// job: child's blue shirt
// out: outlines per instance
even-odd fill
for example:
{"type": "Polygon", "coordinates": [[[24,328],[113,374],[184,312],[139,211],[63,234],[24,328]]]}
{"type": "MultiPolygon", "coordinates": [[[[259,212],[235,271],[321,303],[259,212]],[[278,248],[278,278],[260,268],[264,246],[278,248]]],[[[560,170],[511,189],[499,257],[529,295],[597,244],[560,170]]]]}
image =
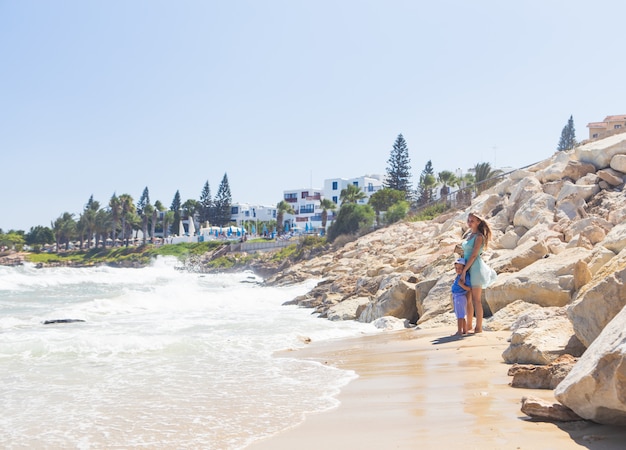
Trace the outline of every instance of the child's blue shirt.
{"type": "MultiPolygon", "coordinates": [[[[459,284],[460,275],[459,273],[456,277],[451,289],[452,293],[459,294],[463,294],[467,292],[466,290],[462,288],[459,284]]],[[[467,271],[464,284],[468,287],[471,287],[470,280],[470,275],[467,271]]]]}

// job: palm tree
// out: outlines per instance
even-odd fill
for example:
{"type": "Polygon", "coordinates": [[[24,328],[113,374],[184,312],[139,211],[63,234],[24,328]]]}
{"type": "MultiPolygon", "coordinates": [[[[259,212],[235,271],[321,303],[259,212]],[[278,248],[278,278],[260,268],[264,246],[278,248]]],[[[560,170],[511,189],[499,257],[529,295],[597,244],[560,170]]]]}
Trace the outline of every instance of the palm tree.
{"type": "Polygon", "coordinates": [[[148,224],[149,220],[153,215],[155,208],[149,203],[144,206],[141,217],[142,221],[143,244],[145,245],[146,243],[148,232],[148,224]]]}
{"type": "Polygon", "coordinates": [[[475,178],[476,185],[478,194],[482,191],[491,187],[496,183],[494,178],[503,173],[501,170],[491,168],[490,163],[486,162],[481,163],[477,163],[474,168],[475,178]]]}
{"type": "Polygon", "coordinates": [[[65,244],[66,250],[69,250],[69,242],[74,236],[76,232],[76,224],[73,218],[73,214],[65,212],[58,218],[52,223],[52,227],[57,247],[57,252],[60,251],[61,245],[65,244]]]}
{"type": "Polygon", "coordinates": [[[282,199],[277,205],[277,217],[276,222],[277,232],[279,235],[282,233],[284,226],[284,214],[295,214],[293,207],[289,203],[282,199]]]}
{"type": "Polygon", "coordinates": [[[333,211],[336,209],[337,205],[332,201],[328,199],[322,199],[320,203],[320,209],[322,209],[321,216],[321,220],[322,228],[325,233],[328,216],[328,211],[333,211]]]}
{"type": "Polygon", "coordinates": [[[361,200],[365,199],[368,196],[357,186],[352,184],[348,184],[345,189],[342,190],[340,194],[340,199],[341,203],[353,203],[357,204],[361,200]]]}
{"type": "MultiPolygon", "coordinates": [[[[126,241],[126,246],[128,246],[127,229],[127,223],[132,223],[135,212],[135,207],[133,199],[129,194],[122,194],[118,197],[120,202],[122,237],[122,241],[126,241]]],[[[130,234],[132,235],[132,231],[130,234]]]]}
{"type": "MultiPolygon", "coordinates": [[[[112,221],[112,217],[111,212],[103,209],[99,209],[96,214],[94,230],[96,238],[96,249],[98,246],[98,241],[100,237],[103,249],[106,245],[107,236],[111,226],[112,221]]],[[[112,237],[115,238],[115,236],[112,237]]]]}
{"type": "Polygon", "coordinates": [[[163,234],[164,238],[166,238],[169,225],[174,221],[175,215],[174,211],[169,210],[164,213],[163,220],[163,234]]]}
{"type": "Polygon", "coordinates": [[[86,230],[87,238],[87,248],[90,248],[92,238],[94,237],[96,225],[96,218],[97,214],[100,209],[100,202],[93,200],[93,194],[89,199],[86,205],[83,213],[81,219],[85,221],[86,230]]]}
{"type": "Polygon", "coordinates": [[[154,243],[154,239],[156,226],[157,222],[158,214],[166,209],[163,205],[158,199],[155,203],[152,213],[152,221],[151,225],[152,229],[151,234],[153,244],[154,243]]]}
{"type": "Polygon", "coordinates": [[[449,186],[453,186],[456,182],[457,178],[454,173],[450,171],[445,170],[438,173],[437,181],[443,185],[440,191],[440,194],[442,198],[446,197],[450,191],[449,186]]]}
{"type": "Polygon", "coordinates": [[[122,214],[121,205],[120,199],[114,193],[109,202],[109,204],[111,215],[111,227],[112,235],[111,237],[113,241],[113,246],[117,246],[117,229],[121,214],[122,214]]]}
{"type": "Polygon", "coordinates": [[[433,195],[433,190],[437,183],[437,182],[433,174],[425,174],[420,177],[419,188],[419,192],[418,201],[420,205],[425,205],[432,201],[433,195]]]}

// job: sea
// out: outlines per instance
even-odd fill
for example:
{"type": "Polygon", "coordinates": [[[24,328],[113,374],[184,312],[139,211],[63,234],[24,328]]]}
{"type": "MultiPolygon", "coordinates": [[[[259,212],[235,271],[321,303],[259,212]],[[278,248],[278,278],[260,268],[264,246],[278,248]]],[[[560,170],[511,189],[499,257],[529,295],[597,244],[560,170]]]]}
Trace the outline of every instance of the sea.
{"type": "Polygon", "coordinates": [[[351,321],[333,322],[317,317],[311,310],[282,304],[310,290],[319,279],[287,287],[268,287],[251,272],[228,274],[205,274],[184,270],[174,258],[159,258],[149,267],[137,269],[101,267],[87,268],[37,268],[31,264],[15,267],[0,267],[0,448],[76,449],[145,448],[239,449],[301,423],[306,415],[338,407],[337,396],[341,388],[358,376],[354,372],[291,356],[286,350],[307,346],[307,341],[317,342],[375,333],[374,326],[351,321]],[[74,322],[44,324],[68,319],[74,322]]]}

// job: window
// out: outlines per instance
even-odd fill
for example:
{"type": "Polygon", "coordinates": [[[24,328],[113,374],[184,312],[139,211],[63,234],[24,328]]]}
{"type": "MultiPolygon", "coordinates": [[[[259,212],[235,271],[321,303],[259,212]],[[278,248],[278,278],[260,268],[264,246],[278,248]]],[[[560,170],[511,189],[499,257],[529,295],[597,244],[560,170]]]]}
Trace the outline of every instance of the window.
{"type": "Polygon", "coordinates": [[[592,136],[592,138],[598,138],[598,133],[594,133],[592,136]]]}
{"type": "Polygon", "coordinates": [[[358,181],[354,181],[352,184],[357,187],[359,186],[359,185],[358,181]]]}
{"type": "Polygon", "coordinates": [[[337,196],[333,196],[332,199],[332,201],[336,204],[338,204],[338,198],[337,196]]]}
{"type": "Polygon", "coordinates": [[[615,126],[614,124],[614,129],[619,129],[623,126],[620,124],[616,124],[615,126]]]}
{"type": "Polygon", "coordinates": [[[256,217],[256,209],[254,208],[252,209],[253,217],[257,218],[256,217]]]}
{"type": "Polygon", "coordinates": [[[337,190],[338,188],[338,183],[337,181],[333,181],[332,184],[332,190],[337,190]]]}
{"type": "Polygon", "coordinates": [[[288,203],[293,203],[297,202],[297,193],[286,193],[284,196],[285,201],[290,202],[288,203]]]}
{"type": "Polygon", "coordinates": [[[239,213],[239,208],[240,207],[234,206],[232,207],[231,208],[231,215],[238,215],[239,213]]]}
{"type": "Polygon", "coordinates": [[[302,205],[300,208],[300,213],[303,214],[307,214],[314,213],[314,205],[312,204],[308,205],[302,205]]]}
{"type": "Polygon", "coordinates": [[[306,199],[309,195],[308,191],[302,191],[301,196],[302,199],[306,199]]]}
{"type": "Polygon", "coordinates": [[[368,183],[368,192],[373,192],[374,190],[374,188],[373,183],[368,183]]]}
{"type": "Polygon", "coordinates": [[[248,210],[246,210],[244,215],[246,216],[244,217],[249,217],[250,215],[250,211],[248,210]]]}

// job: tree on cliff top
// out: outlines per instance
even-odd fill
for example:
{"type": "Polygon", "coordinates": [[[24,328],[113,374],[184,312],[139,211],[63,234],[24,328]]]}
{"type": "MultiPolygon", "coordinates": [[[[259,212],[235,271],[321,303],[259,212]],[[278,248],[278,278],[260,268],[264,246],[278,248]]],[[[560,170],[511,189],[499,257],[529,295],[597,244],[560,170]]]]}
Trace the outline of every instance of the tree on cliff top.
{"type": "Polygon", "coordinates": [[[214,225],[225,226],[230,222],[231,214],[231,205],[232,199],[227,174],[225,173],[219,187],[214,201],[215,215],[214,219],[216,223],[214,225]]]}
{"type": "Polygon", "coordinates": [[[411,171],[410,161],[407,144],[402,134],[399,134],[392,148],[388,162],[387,173],[387,177],[384,184],[386,188],[394,189],[405,193],[405,198],[408,199],[411,197],[411,192],[412,186],[410,181],[411,171]]]}
{"type": "Polygon", "coordinates": [[[569,150],[575,147],[577,143],[575,134],[575,130],[574,125],[573,116],[570,116],[569,120],[563,129],[561,135],[557,149],[558,151],[562,151],[569,150]]]}

